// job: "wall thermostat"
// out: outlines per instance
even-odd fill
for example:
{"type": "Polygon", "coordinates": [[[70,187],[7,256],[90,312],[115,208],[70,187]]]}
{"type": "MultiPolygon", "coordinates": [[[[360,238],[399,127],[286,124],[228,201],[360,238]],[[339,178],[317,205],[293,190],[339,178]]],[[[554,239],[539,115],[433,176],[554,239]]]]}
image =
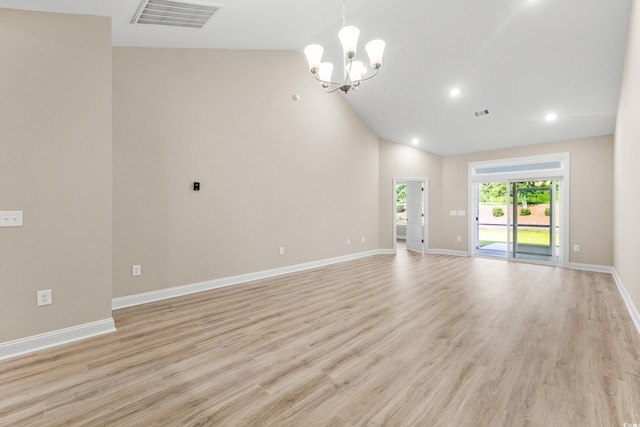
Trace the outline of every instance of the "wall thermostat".
{"type": "Polygon", "coordinates": [[[200,189],[200,183],[198,182],[194,182],[193,185],[193,190],[195,191],[199,191],[200,189]]]}

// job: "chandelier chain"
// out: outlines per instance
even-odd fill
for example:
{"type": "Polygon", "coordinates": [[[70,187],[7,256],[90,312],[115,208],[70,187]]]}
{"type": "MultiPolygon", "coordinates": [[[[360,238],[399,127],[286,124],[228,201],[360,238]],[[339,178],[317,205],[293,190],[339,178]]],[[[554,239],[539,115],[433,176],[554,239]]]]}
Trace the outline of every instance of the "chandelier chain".
{"type": "Polygon", "coordinates": [[[346,0],[342,0],[342,27],[344,28],[346,25],[346,11],[345,13],[346,7],[346,0]]]}

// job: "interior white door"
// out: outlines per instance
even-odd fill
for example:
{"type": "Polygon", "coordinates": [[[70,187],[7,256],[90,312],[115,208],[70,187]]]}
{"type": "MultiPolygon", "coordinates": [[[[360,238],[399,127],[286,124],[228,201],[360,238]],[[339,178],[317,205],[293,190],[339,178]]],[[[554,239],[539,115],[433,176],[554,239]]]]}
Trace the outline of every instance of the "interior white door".
{"type": "Polygon", "coordinates": [[[407,182],[406,187],[406,210],[407,214],[406,225],[406,245],[407,249],[423,253],[424,249],[424,231],[423,192],[423,182],[419,181],[407,182]]]}

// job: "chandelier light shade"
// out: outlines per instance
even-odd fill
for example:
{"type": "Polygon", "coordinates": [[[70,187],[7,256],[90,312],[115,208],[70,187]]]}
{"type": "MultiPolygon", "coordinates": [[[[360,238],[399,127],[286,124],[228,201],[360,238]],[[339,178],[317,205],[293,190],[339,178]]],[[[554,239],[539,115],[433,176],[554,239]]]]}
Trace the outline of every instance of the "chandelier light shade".
{"type": "Polygon", "coordinates": [[[327,62],[323,62],[325,63],[321,63],[318,72],[313,74],[317,74],[318,78],[322,81],[330,82],[332,77],[333,65],[334,64],[327,62]]]}
{"type": "Polygon", "coordinates": [[[385,42],[381,40],[372,40],[365,46],[369,59],[372,72],[369,76],[364,76],[364,64],[360,61],[354,61],[357,51],[357,45],[360,32],[356,26],[345,26],[345,1],[343,0],[343,26],[338,35],[343,48],[344,69],[342,81],[332,81],[333,64],[326,62],[322,62],[322,57],[324,50],[321,45],[315,44],[308,45],[304,50],[306,56],[309,64],[309,69],[325,90],[330,93],[339,89],[347,94],[351,89],[357,90],[361,82],[370,79],[376,75],[382,64],[382,58],[385,46],[385,42]]]}
{"type": "Polygon", "coordinates": [[[357,44],[360,32],[358,28],[354,26],[346,26],[339,31],[338,36],[342,44],[345,57],[350,59],[354,57],[356,53],[357,48],[357,44]]]}
{"type": "Polygon", "coordinates": [[[369,57],[371,66],[374,69],[379,69],[382,63],[382,58],[385,46],[385,42],[381,40],[372,40],[365,46],[365,50],[366,50],[369,57]]]}
{"type": "Polygon", "coordinates": [[[304,52],[308,60],[311,71],[315,73],[320,68],[321,60],[324,50],[321,45],[312,44],[307,46],[304,50],[304,52]]]}
{"type": "Polygon", "coordinates": [[[349,78],[352,82],[356,81],[360,81],[362,79],[363,63],[360,61],[354,61],[351,63],[351,67],[349,73],[349,78]]]}

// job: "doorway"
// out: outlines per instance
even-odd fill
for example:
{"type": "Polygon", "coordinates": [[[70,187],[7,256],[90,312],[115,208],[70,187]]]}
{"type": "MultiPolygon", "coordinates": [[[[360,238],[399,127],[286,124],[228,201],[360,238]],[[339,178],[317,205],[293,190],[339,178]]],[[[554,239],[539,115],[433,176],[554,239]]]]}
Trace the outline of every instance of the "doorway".
{"type": "Polygon", "coordinates": [[[427,210],[428,196],[428,178],[393,178],[393,195],[394,199],[393,208],[393,238],[394,252],[397,252],[397,242],[398,238],[406,240],[406,249],[424,254],[427,250],[428,244],[427,210]]]}

